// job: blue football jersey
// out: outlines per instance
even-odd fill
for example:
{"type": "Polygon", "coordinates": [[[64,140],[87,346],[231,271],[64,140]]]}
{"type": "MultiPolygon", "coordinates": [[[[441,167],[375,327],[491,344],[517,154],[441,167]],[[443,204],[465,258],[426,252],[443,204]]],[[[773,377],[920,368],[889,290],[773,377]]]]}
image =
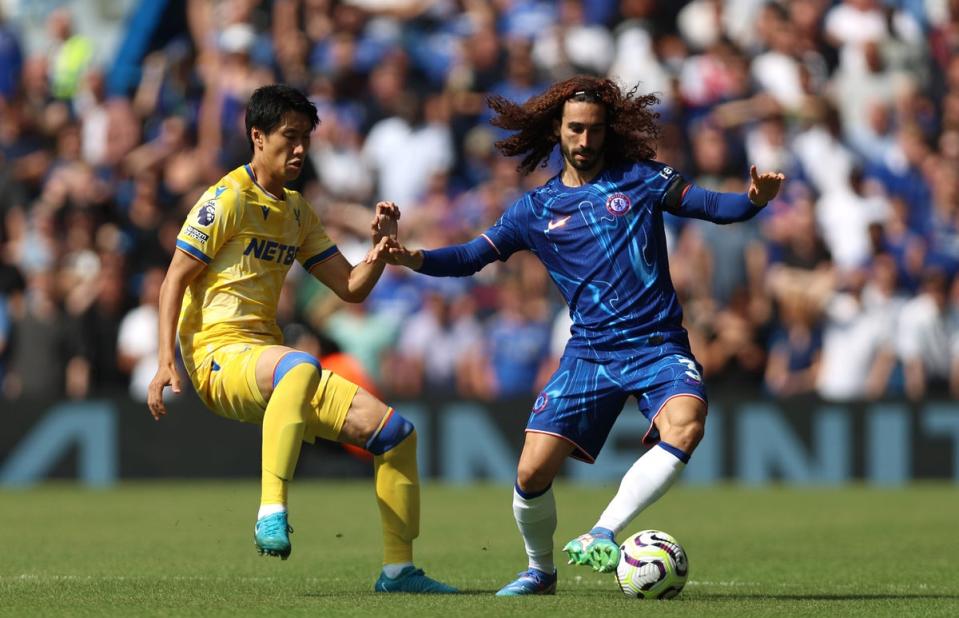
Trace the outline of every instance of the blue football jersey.
{"type": "Polygon", "coordinates": [[[484,235],[502,260],[518,250],[530,250],[540,258],[568,304],[573,322],[571,338],[565,354],[592,358],[622,358],[638,346],[659,344],[667,341],[689,345],[682,323],[682,311],[670,278],[663,215],[663,197],[667,190],[683,183],[678,173],[667,165],[652,160],[605,168],[592,182],[580,187],[564,186],[559,175],[516,201],[484,235]]]}

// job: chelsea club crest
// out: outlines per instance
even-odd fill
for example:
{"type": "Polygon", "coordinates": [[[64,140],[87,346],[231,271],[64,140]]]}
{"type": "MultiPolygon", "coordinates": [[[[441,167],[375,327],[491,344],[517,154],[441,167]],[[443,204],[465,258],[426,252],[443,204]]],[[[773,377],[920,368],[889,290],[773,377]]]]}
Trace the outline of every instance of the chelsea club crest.
{"type": "Polygon", "coordinates": [[[609,213],[617,217],[625,215],[631,209],[631,202],[628,196],[622,193],[616,193],[608,197],[606,201],[606,208],[609,213]]]}
{"type": "Polygon", "coordinates": [[[539,395],[535,401],[532,412],[536,414],[543,411],[547,406],[549,402],[549,395],[544,391],[539,394],[539,395]]]}

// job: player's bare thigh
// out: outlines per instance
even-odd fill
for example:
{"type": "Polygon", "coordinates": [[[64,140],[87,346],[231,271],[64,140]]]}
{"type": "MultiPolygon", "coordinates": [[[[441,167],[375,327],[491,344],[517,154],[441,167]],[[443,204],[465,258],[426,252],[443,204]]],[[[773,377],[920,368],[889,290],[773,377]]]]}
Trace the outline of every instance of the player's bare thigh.
{"type": "Polygon", "coordinates": [[[692,453],[704,435],[704,429],[707,410],[706,403],[700,398],[690,395],[678,395],[668,400],[654,420],[655,425],[660,434],[660,439],[687,453],[692,453]]]}
{"type": "MultiPolygon", "coordinates": [[[[361,388],[356,392],[346,416],[338,438],[342,442],[360,446],[364,446],[379,426],[388,410],[386,405],[366,391],[361,388]]],[[[269,401],[273,391],[273,378],[276,365],[284,355],[297,350],[284,346],[272,346],[265,349],[257,360],[256,371],[257,384],[265,401],[269,401]]]]}
{"type": "Polygon", "coordinates": [[[264,401],[269,401],[274,389],[273,379],[276,366],[280,359],[287,354],[297,350],[284,346],[271,346],[266,348],[261,352],[256,364],[256,379],[257,385],[263,397],[264,401]]]}
{"type": "Polygon", "coordinates": [[[360,387],[354,396],[340,432],[338,441],[359,446],[365,446],[376,430],[380,425],[389,409],[387,405],[360,387]]]}
{"type": "Polygon", "coordinates": [[[535,432],[527,432],[517,468],[517,483],[524,492],[534,493],[546,489],[556,476],[567,458],[572,452],[575,447],[568,441],[553,435],[535,432]]]}

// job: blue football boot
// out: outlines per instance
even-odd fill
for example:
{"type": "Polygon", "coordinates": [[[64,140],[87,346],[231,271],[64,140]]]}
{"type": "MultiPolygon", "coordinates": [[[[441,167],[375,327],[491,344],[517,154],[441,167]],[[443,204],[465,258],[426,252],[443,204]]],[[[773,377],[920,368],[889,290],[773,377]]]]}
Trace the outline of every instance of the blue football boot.
{"type": "Polygon", "coordinates": [[[255,544],[260,555],[277,556],[284,560],[288,558],[291,552],[291,543],[288,535],[294,531],[288,523],[286,512],[278,512],[258,519],[255,526],[254,535],[255,544]]]}
{"type": "Polygon", "coordinates": [[[556,594],[557,574],[555,570],[550,574],[535,568],[529,568],[528,570],[520,573],[516,579],[499,590],[495,596],[552,595],[556,594]]]}
{"type": "Polygon", "coordinates": [[[442,594],[448,594],[460,592],[455,588],[426,576],[423,570],[412,566],[407,566],[394,578],[389,577],[382,571],[374,585],[374,592],[399,593],[442,594]]]}

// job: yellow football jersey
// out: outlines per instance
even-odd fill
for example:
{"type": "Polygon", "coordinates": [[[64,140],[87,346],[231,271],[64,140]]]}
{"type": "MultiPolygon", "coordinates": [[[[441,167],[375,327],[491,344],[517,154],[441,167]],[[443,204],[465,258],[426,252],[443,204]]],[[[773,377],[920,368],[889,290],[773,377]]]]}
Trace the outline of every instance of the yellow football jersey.
{"type": "Polygon", "coordinates": [[[284,199],[277,199],[258,184],[248,164],[232,171],[207,190],[190,212],[177,238],[176,248],[208,265],[190,284],[185,294],[179,321],[179,340],[185,365],[192,376],[214,350],[222,346],[241,343],[258,344],[280,344],[283,338],[276,322],[276,310],[283,282],[294,260],[298,261],[308,270],[339,252],[316,215],[298,192],[284,189],[284,199]]]}

